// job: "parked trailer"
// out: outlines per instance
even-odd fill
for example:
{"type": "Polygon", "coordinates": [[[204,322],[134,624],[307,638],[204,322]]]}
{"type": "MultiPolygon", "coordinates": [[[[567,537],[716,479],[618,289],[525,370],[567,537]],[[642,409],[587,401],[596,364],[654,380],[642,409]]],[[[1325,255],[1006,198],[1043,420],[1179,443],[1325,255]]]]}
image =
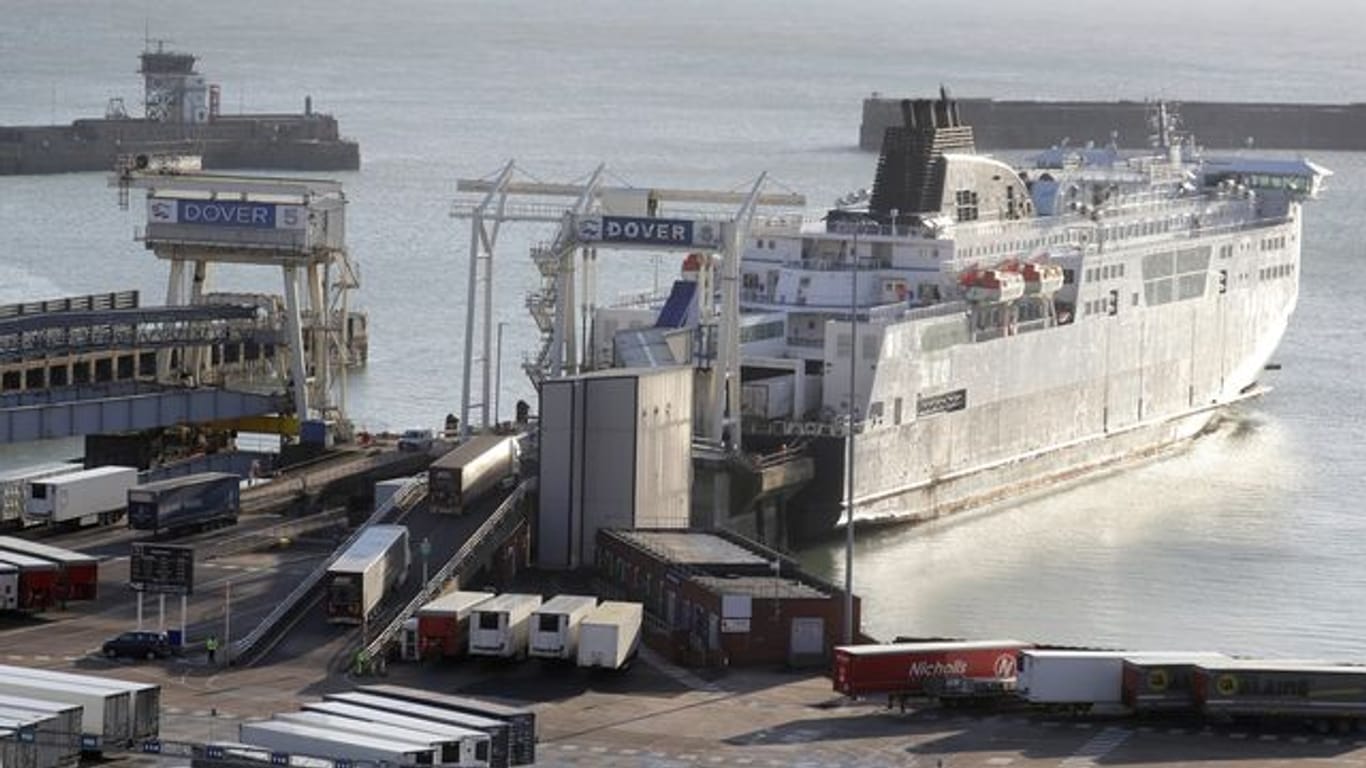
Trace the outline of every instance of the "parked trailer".
{"type": "Polygon", "coordinates": [[[36,764],[42,768],[54,768],[58,766],[73,765],[79,761],[80,752],[78,741],[73,750],[69,748],[69,735],[61,731],[62,725],[57,715],[49,712],[40,712],[29,709],[13,709],[0,705],[0,729],[22,730],[31,734],[33,742],[37,745],[36,764]]]}
{"type": "Polygon", "coordinates": [[[329,623],[360,624],[369,618],[389,591],[406,580],[410,559],[408,528],[400,525],[371,525],[352,544],[327,570],[327,606],[329,623]]]}
{"type": "Polygon", "coordinates": [[[535,713],[530,710],[502,705],[473,698],[448,695],[408,687],[388,685],[366,685],[359,688],[361,692],[443,709],[474,714],[507,722],[510,728],[511,765],[526,765],[535,763],[536,729],[535,713]]]}
{"type": "Polygon", "coordinates": [[[497,435],[476,435],[430,464],[428,476],[428,494],[433,511],[462,513],[468,505],[501,482],[515,475],[517,470],[517,436],[497,435]]]}
{"type": "Polygon", "coordinates": [[[530,625],[529,654],[534,657],[559,660],[576,660],[579,646],[580,626],[585,617],[597,607],[597,598],[593,596],[569,595],[559,595],[546,602],[532,615],[530,625]]]}
{"type": "MultiPolygon", "coordinates": [[[[489,765],[493,768],[505,768],[512,765],[511,740],[511,727],[509,723],[495,718],[363,692],[345,692],[324,695],[324,704],[362,708],[368,711],[382,711],[475,729],[486,733],[490,739],[489,765]]],[[[306,705],[306,710],[316,705],[306,705]]]]}
{"type": "Polygon", "coordinates": [[[61,600],[96,600],[98,589],[98,558],[79,552],[25,539],[9,536],[0,536],[0,558],[7,552],[22,554],[52,562],[58,566],[57,598],[61,600]]]}
{"type": "Polygon", "coordinates": [[[461,766],[488,766],[488,738],[486,734],[472,730],[432,724],[428,727],[403,726],[311,711],[278,713],[273,720],[368,736],[430,744],[434,750],[436,763],[461,766]]]}
{"type": "Polygon", "coordinates": [[[1223,654],[1203,653],[1184,656],[1134,654],[1124,657],[1123,664],[1122,699],[1125,705],[1137,715],[1159,712],[1195,712],[1197,708],[1194,689],[1195,669],[1198,664],[1220,664],[1232,660],[1223,654]]]}
{"type": "Polygon", "coordinates": [[[1078,710],[1087,710],[1094,706],[1120,706],[1123,702],[1123,687],[1125,658],[1141,656],[1150,661],[1165,659],[1188,662],[1201,654],[1188,652],[1146,652],[1139,654],[1128,651],[1060,650],[1027,649],[1020,652],[1017,695],[1031,704],[1070,706],[1078,710]]]}
{"type": "Polygon", "coordinates": [[[24,525],[25,508],[30,491],[30,485],[33,481],[73,473],[82,469],[81,464],[61,463],[49,463],[11,470],[0,475],[0,527],[18,527],[24,525]]]}
{"type": "Polygon", "coordinates": [[[161,695],[160,685],[128,681],[116,678],[93,675],[88,675],[11,665],[0,665],[0,674],[54,681],[94,689],[128,693],[130,698],[129,713],[129,739],[158,738],[161,695]]]}
{"type": "Polygon", "coordinates": [[[107,466],[31,481],[24,517],[31,522],[53,525],[62,524],[84,525],[108,523],[121,517],[126,507],[128,490],[137,485],[138,470],[132,467],[107,466]]]}
{"type": "Polygon", "coordinates": [[[157,532],[195,527],[207,527],[236,524],[239,515],[241,478],[233,474],[218,472],[206,472],[161,480],[132,488],[127,491],[128,523],[130,528],[157,532]]]}
{"type": "Polygon", "coordinates": [[[19,724],[13,723],[0,718],[0,766],[22,768],[40,768],[37,745],[35,741],[29,739],[19,724]]]}
{"type": "Polygon", "coordinates": [[[26,555],[4,551],[0,551],[0,566],[10,566],[17,574],[15,610],[35,612],[46,610],[56,601],[58,593],[59,569],[56,563],[26,555]]]}
{"type": "Polygon", "coordinates": [[[239,725],[239,739],[245,744],[269,748],[272,752],[272,764],[276,755],[321,757],[334,760],[369,761],[397,766],[440,764],[435,758],[435,750],[429,745],[417,742],[399,741],[378,736],[369,736],[273,720],[257,722],[244,722],[239,725]]]}
{"type": "Polygon", "coordinates": [[[470,618],[469,639],[469,655],[509,658],[525,658],[527,654],[530,626],[530,615],[543,603],[540,595],[504,593],[476,606],[470,618]]]}
{"type": "Polygon", "coordinates": [[[418,627],[418,650],[422,658],[463,656],[467,652],[470,617],[475,608],[491,599],[493,594],[485,592],[452,591],[433,600],[420,608],[417,613],[418,627]]]}
{"type": "Polygon", "coordinates": [[[129,692],[94,688],[83,685],[0,672],[0,695],[23,697],[80,706],[83,708],[81,739],[81,750],[99,752],[105,747],[120,748],[129,742],[131,698],[129,692]]]}
{"type": "Polygon", "coordinates": [[[580,626],[576,658],[578,666],[614,670],[624,668],[634,656],[639,645],[643,615],[643,607],[640,603],[606,601],[591,611],[583,618],[580,626]]]}
{"type": "Polygon", "coordinates": [[[1220,662],[1206,662],[1196,666],[1194,686],[1196,700],[1203,715],[1219,719],[1250,718],[1273,720],[1308,720],[1324,725],[1335,722],[1343,728],[1366,721],[1366,667],[1277,660],[1253,660],[1237,659],[1220,662]]]}
{"type": "Polygon", "coordinates": [[[79,762],[81,751],[81,731],[83,710],[81,706],[26,697],[4,695],[0,693],[0,711],[11,712],[31,712],[54,721],[54,731],[44,739],[44,746],[48,748],[56,765],[74,765],[79,762]]]}
{"type": "Polygon", "coordinates": [[[1017,654],[1032,645],[1014,640],[918,642],[841,646],[835,648],[834,673],[834,690],[848,696],[884,694],[904,700],[909,697],[929,696],[944,697],[994,695],[1014,687],[1017,668],[1017,654]]]}

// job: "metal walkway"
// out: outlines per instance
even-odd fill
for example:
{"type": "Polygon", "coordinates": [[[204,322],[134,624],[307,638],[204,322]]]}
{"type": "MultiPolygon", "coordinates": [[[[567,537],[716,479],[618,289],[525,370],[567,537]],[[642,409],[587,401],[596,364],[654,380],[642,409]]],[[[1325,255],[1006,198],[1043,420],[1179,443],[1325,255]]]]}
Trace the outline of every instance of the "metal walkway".
{"type": "Polygon", "coordinates": [[[98,309],[0,317],[0,363],[117,350],[138,351],[173,347],[243,343],[276,344],[282,342],[282,334],[260,315],[258,308],[250,305],[207,304],[190,306],[168,306],[98,309]]]}

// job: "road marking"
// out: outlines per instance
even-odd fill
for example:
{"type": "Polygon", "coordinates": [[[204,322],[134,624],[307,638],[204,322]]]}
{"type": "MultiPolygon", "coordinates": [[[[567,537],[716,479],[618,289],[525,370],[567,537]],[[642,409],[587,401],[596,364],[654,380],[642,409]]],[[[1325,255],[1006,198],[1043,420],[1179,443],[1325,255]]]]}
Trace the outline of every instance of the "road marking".
{"type": "Polygon", "coordinates": [[[1061,761],[1060,765],[1064,768],[1089,768],[1096,765],[1096,761],[1104,757],[1117,748],[1132,735],[1132,731],[1120,728],[1105,728],[1080,747],[1073,755],[1061,761]]]}
{"type": "Polygon", "coordinates": [[[1279,737],[1274,734],[1264,734],[1260,736],[1260,741],[1266,742],[1277,741],[1279,737]]]}
{"type": "Polygon", "coordinates": [[[1013,762],[1014,758],[1006,757],[994,757],[986,759],[987,765],[1000,766],[1008,765],[1013,762]]]}
{"type": "Polygon", "coordinates": [[[594,746],[590,748],[591,752],[598,754],[602,754],[607,751],[606,747],[600,746],[594,746]]]}

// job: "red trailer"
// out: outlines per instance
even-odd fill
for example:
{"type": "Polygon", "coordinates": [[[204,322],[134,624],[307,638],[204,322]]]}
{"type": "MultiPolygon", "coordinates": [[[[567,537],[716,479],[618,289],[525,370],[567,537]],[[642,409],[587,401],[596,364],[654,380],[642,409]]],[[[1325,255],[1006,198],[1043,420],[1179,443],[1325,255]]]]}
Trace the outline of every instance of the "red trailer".
{"type": "Polygon", "coordinates": [[[58,566],[57,599],[65,601],[94,600],[97,596],[99,578],[97,558],[86,554],[11,536],[0,536],[0,558],[13,553],[51,562],[58,566]]]}
{"type": "Polygon", "coordinates": [[[8,564],[18,569],[17,609],[21,611],[42,611],[51,606],[57,594],[58,566],[48,561],[16,553],[0,552],[0,564],[8,564]]]}
{"type": "Polygon", "coordinates": [[[490,593],[478,592],[452,591],[440,596],[420,608],[417,614],[418,622],[419,652],[423,658],[463,656],[467,650],[469,615],[477,606],[493,597],[490,593]]]}
{"type": "Polygon", "coordinates": [[[967,697],[998,694],[1011,688],[1016,677],[1018,652],[1033,645],[1011,640],[992,641],[916,642],[835,647],[834,690],[849,696],[883,694],[904,699],[908,697],[967,697]]]}

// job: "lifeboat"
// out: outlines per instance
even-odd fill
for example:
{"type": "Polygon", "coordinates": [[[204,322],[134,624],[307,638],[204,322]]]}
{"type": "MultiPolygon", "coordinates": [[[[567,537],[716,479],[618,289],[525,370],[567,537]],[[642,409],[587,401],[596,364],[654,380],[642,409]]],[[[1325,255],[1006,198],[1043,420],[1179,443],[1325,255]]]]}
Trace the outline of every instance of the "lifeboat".
{"type": "Polygon", "coordinates": [[[1064,274],[1062,268],[1055,264],[1025,263],[1021,271],[1025,286],[1025,293],[1032,295],[1046,295],[1054,293],[1061,288],[1064,282],[1064,274]]]}
{"type": "Polygon", "coordinates": [[[966,300],[981,303],[1001,303],[1015,300],[1023,296],[1025,288],[1024,279],[1020,273],[1001,269],[987,269],[966,273],[962,279],[966,300]]]}

